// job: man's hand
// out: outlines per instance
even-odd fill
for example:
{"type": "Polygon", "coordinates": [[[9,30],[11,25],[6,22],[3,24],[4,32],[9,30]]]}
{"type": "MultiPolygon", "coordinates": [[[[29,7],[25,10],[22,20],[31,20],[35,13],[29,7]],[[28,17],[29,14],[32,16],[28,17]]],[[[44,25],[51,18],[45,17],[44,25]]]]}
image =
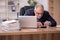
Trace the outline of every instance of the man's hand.
{"type": "Polygon", "coordinates": [[[50,26],[51,24],[51,22],[50,21],[46,21],[44,24],[44,26],[50,26]]]}
{"type": "Polygon", "coordinates": [[[43,26],[41,22],[37,22],[37,27],[39,27],[43,26]]]}

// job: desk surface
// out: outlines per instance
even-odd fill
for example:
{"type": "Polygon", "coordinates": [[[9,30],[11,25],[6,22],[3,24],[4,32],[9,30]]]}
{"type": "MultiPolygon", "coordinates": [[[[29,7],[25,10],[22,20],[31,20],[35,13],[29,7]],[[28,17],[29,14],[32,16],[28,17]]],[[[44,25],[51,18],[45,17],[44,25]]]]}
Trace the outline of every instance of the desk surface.
{"type": "Polygon", "coordinates": [[[60,33],[60,28],[55,27],[53,28],[44,28],[32,29],[23,29],[19,31],[4,31],[0,29],[0,35],[23,35],[36,34],[42,34],[55,33],[60,33]]]}

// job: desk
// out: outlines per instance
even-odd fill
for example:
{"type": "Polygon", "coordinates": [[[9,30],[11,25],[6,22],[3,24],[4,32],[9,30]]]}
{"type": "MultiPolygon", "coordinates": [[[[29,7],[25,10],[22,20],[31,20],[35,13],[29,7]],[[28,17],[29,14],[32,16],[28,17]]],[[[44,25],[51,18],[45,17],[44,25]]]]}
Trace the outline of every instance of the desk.
{"type": "MultiPolygon", "coordinates": [[[[60,37],[60,35],[57,34],[60,34],[60,28],[55,27],[55,28],[51,28],[51,27],[50,28],[38,28],[38,29],[23,29],[19,31],[11,31],[9,32],[9,31],[6,32],[6,31],[3,31],[0,29],[0,36],[1,36],[0,39],[1,39],[2,36],[2,39],[5,38],[5,40],[9,40],[10,38],[11,40],[41,40],[42,39],[42,40],[45,40],[44,38],[46,38],[46,40],[53,40],[54,39],[55,40],[56,37],[60,37]],[[56,34],[55,37],[54,37],[54,34],[56,34]],[[52,38],[53,36],[54,38],[52,38]],[[45,36],[44,36],[45,35],[45,36]],[[58,35],[58,36],[57,35],[58,35]],[[47,38],[46,37],[47,37],[47,38]],[[21,39],[20,39],[21,38],[21,39]],[[52,39],[51,38],[52,38],[52,39]]],[[[59,39],[60,39],[60,38],[59,39]]]]}
{"type": "Polygon", "coordinates": [[[44,28],[32,29],[23,29],[19,31],[6,31],[0,30],[0,35],[23,35],[36,34],[42,34],[55,33],[60,33],[60,28],[54,27],[56,28],[50,28],[52,27],[48,28],[44,28]]]}

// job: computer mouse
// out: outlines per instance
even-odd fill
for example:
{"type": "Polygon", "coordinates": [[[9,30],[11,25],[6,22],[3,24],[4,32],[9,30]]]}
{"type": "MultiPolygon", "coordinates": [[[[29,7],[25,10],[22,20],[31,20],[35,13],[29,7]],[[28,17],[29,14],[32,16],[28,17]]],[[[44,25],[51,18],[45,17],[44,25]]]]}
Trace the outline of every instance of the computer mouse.
{"type": "Polygon", "coordinates": [[[47,26],[41,26],[41,28],[47,28],[47,26]]]}

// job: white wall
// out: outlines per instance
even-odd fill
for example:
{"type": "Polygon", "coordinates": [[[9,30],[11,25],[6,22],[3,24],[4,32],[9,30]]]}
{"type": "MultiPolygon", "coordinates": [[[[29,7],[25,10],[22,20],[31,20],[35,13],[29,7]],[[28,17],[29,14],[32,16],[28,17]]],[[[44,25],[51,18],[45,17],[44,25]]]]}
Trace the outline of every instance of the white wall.
{"type": "MultiPolygon", "coordinates": [[[[44,5],[44,9],[48,11],[48,0],[34,0],[37,1],[39,3],[44,5]]],[[[20,8],[25,6],[30,5],[26,2],[29,0],[20,0],[20,8]]]]}

